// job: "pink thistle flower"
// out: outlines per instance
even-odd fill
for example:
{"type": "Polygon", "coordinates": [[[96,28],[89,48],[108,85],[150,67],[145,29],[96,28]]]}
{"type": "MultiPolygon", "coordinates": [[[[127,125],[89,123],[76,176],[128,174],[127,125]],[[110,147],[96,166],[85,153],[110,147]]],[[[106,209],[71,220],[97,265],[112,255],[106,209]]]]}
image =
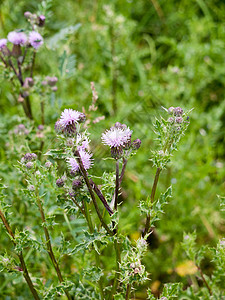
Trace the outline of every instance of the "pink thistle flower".
{"type": "Polygon", "coordinates": [[[130,127],[125,128],[117,127],[111,127],[110,130],[106,130],[105,133],[102,134],[102,140],[103,144],[110,146],[111,148],[114,147],[119,147],[124,146],[129,142],[131,138],[132,132],[129,128],[130,127]]]}
{"type": "Polygon", "coordinates": [[[7,39],[0,39],[0,50],[4,48],[5,46],[6,48],[7,43],[7,39]]]}
{"type": "MultiPolygon", "coordinates": [[[[89,153],[83,150],[80,150],[79,152],[81,159],[82,162],[85,169],[86,170],[88,170],[92,165],[92,158],[91,160],[92,154],[89,153]]],[[[69,169],[70,167],[71,171],[75,173],[76,172],[79,170],[79,165],[76,159],[74,158],[68,158],[67,160],[69,164],[69,169]]]]}
{"type": "Polygon", "coordinates": [[[76,133],[76,125],[79,121],[80,119],[80,115],[81,113],[75,110],[69,109],[65,109],[62,113],[60,118],[59,123],[63,128],[64,132],[70,135],[76,133]]]}
{"type": "Polygon", "coordinates": [[[9,41],[10,42],[14,44],[15,45],[25,45],[27,41],[27,37],[25,33],[21,32],[19,32],[13,31],[9,33],[7,37],[9,41]]]}
{"type": "Polygon", "coordinates": [[[37,32],[33,31],[29,33],[29,42],[33,48],[37,49],[43,44],[43,40],[42,36],[37,32]]]}

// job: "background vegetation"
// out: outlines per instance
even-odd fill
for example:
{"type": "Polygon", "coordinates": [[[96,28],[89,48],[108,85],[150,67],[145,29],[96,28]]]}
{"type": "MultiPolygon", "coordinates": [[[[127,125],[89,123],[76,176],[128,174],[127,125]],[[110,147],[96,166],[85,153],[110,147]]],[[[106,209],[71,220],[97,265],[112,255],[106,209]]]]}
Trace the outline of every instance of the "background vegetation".
{"type": "MultiPolygon", "coordinates": [[[[174,193],[149,240],[148,250],[144,260],[150,279],[145,286],[136,291],[136,299],[146,299],[146,288],[151,288],[154,295],[159,296],[165,282],[182,282],[186,288],[194,283],[201,287],[202,281],[193,279],[195,271],[182,246],[184,232],[197,233],[197,247],[206,246],[206,253],[201,263],[202,270],[210,277],[215,269],[210,250],[223,237],[225,229],[224,216],[220,209],[220,202],[217,195],[224,196],[225,160],[225,71],[224,64],[225,35],[224,24],[225,2],[217,0],[186,0],[178,1],[172,0],[108,1],[104,0],[64,1],[47,1],[46,24],[44,30],[44,46],[38,51],[34,75],[39,76],[40,80],[46,76],[58,76],[57,92],[47,94],[45,117],[45,128],[41,135],[36,126],[41,125],[40,104],[40,95],[33,93],[31,97],[34,121],[26,119],[21,105],[18,101],[18,87],[13,88],[9,80],[5,81],[3,64],[1,65],[0,90],[0,176],[7,189],[7,202],[11,205],[9,218],[13,227],[23,229],[24,223],[29,231],[39,231],[37,213],[28,202],[27,198],[22,191],[25,183],[15,166],[24,153],[27,144],[34,152],[44,140],[44,154],[55,144],[54,131],[54,124],[64,108],[72,108],[81,111],[83,107],[87,113],[92,98],[90,82],[93,81],[99,96],[97,112],[91,112],[91,119],[105,115],[105,119],[90,126],[91,144],[95,163],[91,174],[101,176],[102,170],[113,171],[111,163],[101,159],[109,155],[106,148],[101,143],[100,136],[103,131],[117,121],[127,124],[134,132],[134,137],[142,139],[142,146],[136,156],[129,161],[120,197],[121,203],[121,230],[129,234],[130,239],[134,241],[141,236],[143,221],[137,208],[140,199],[145,199],[150,194],[155,171],[149,158],[156,144],[152,125],[155,117],[162,113],[162,107],[179,106],[186,109],[194,108],[190,117],[191,122],[186,135],[182,140],[179,149],[173,156],[172,162],[162,174],[157,195],[172,184],[174,193]],[[29,135],[21,137],[14,133],[15,127],[22,122],[29,131],[29,135]]],[[[35,12],[46,7],[39,6],[39,1],[22,1],[9,0],[0,2],[0,37],[5,38],[8,33],[16,28],[26,28],[27,24],[22,14],[26,11],[35,12]]],[[[73,246],[82,240],[82,232],[86,227],[85,223],[71,215],[67,220],[52,202],[48,209],[57,214],[54,243],[58,248],[60,244],[60,231],[64,232],[66,238],[74,237],[73,246]]],[[[21,278],[12,273],[0,272],[0,299],[28,299],[26,289],[21,286],[21,278]]],[[[29,267],[36,276],[41,272],[44,279],[50,269],[49,264],[37,250],[30,248],[26,253],[29,267]],[[28,260],[30,256],[35,257],[37,261],[28,260]]],[[[62,263],[67,271],[75,277],[88,265],[88,255],[64,258],[62,263]]],[[[1,226],[0,245],[0,253],[10,252],[12,248],[9,238],[1,226]]],[[[105,261],[109,269],[114,261],[105,261]]],[[[49,287],[53,282],[49,279],[44,284],[49,287]]],[[[60,173],[64,173],[64,166],[60,165],[60,173]]]]}

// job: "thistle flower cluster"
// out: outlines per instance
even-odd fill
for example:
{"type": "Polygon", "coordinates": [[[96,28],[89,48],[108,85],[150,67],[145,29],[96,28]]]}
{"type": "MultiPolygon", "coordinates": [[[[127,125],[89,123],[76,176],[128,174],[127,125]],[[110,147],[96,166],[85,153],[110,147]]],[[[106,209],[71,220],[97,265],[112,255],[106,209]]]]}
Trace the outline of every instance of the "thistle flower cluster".
{"type": "Polygon", "coordinates": [[[30,13],[32,12],[26,11],[24,14],[24,16],[33,26],[36,25],[40,27],[43,27],[45,25],[45,21],[46,19],[44,15],[40,15],[38,16],[35,14],[30,13]]]}
{"type": "MultiPolygon", "coordinates": [[[[84,114],[78,111],[71,109],[65,109],[62,113],[59,120],[55,124],[55,128],[56,132],[63,135],[66,139],[66,143],[67,147],[69,147],[78,151],[83,165],[86,171],[92,166],[92,154],[88,152],[89,143],[88,139],[85,135],[81,135],[79,132],[80,124],[84,122],[86,118],[84,114]]],[[[67,157],[67,161],[70,171],[71,176],[75,176],[79,170],[79,165],[77,161],[77,158],[73,157],[67,157]]]]}
{"type": "Polygon", "coordinates": [[[49,86],[53,92],[56,92],[58,89],[56,85],[58,81],[58,78],[56,76],[50,77],[51,76],[46,76],[44,80],[41,82],[42,86],[49,86]]]}
{"type": "Polygon", "coordinates": [[[131,151],[128,150],[136,150],[140,147],[141,143],[141,139],[138,139],[132,142],[131,141],[132,132],[127,125],[116,122],[114,126],[109,129],[111,130],[106,130],[102,135],[102,140],[103,144],[110,146],[111,150],[111,156],[116,160],[126,155],[131,151]]]}
{"type": "Polygon", "coordinates": [[[37,155],[34,153],[27,153],[22,157],[21,161],[22,165],[23,163],[27,169],[32,169],[34,167],[34,163],[33,162],[37,159],[37,155]]]}
{"type": "MultiPolygon", "coordinates": [[[[7,38],[4,38],[0,39],[0,57],[6,67],[9,67],[13,69],[14,73],[18,76],[16,73],[15,68],[13,65],[13,61],[10,59],[13,57],[17,58],[20,65],[22,65],[25,59],[27,48],[31,47],[35,49],[36,50],[40,48],[42,46],[43,42],[43,38],[35,26],[32,25],[32,30],[27,32],[26,30],[26,32],[22,29],[12,31],[8,33],[7,38]],[[26,47],[26,50],[22,50],[23,47],[26,47]],[[10,44],[12,44],[11,48],[10,44]],[[8,46],[9,43],[9,48],[8,46]]],[[[40,22],[38,23],[43,22],[43,20],[44,16],[40,16],[39,18],[40,22]]],[[[22,78],[20,78],[21,83],[22,82],[22,78]]],[[[25,18],[27,14],[26,12],[25,16],[25,18]]],[[[30,15],[32,15],[31,12],[30,15]]]]}
{"type": "Polygon", "coordinates": [[[14,54],[15,49],[12,50],[12,53],[8,47],[7,49],[7,43],[9,42],[13,44],[15,46],[31,46],[35,49],[38,49],[43,43],[43,37],[36,31],[32,31],[28,33],[28,36],[25,32],[21,31],[13,31],[9,33],[6,40],[6,38],[0,39],[0,49],[3,54],[8,56],[12,55],[16,56],[14,54]]]}
{"type": "Polygon", "coordinates": [[[183,109],[179,107],[171,107],[167,110],[170,115],[171,115],[173,116],[169,117],[168,122],[172,124],[182,124],[183,122],[184,121],[182,116],[184,113],[183,109]]]}
{"type": "Polygon", "coordinates": [[[27,135],[29,134],[29,130],[26,128],[24,124],[20,124],[16,126],[13,132],[15,135],[27,135]]]}

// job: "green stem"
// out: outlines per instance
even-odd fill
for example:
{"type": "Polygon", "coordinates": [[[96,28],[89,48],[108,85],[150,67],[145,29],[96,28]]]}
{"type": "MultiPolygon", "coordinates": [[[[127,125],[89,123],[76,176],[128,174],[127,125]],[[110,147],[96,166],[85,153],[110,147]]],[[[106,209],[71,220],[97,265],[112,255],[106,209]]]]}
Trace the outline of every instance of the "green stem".
{"type": "MultiPolygon", "coordinates": [[[[44,230],[46,243],[47,247],[47,251],[55,269],[59,280],[61,284],[64,280],[63,279],[59,265],[55,257],[52,247],[50,236],[49,232],[46,225],[46,220],[43,208],[41,202],[40,198],[37,195],[37,202],[41,216],[41,217],[43,224],[43,228],[44,230]]],[[[65,293],[68,299],[71,300],[72,300],[72,298],[68,291],[66,290],[65,289],[65,293]]]]}
{"type": "Polygon", "coordinates": [[[203,281],[208,290],[210,294],[211,295],[212,295],[212,291],[207,282],[201,268],[199,268],[201,267],[197,265],[197,267],[199,271],[203,281]]]}
{"type": "Polygon", "coordinates": [[[124,299],[128,300],[130,298],[131,286],[128,282],[126,292],[126,298],[124,299]]]}
{"type": "Polygon", "coordinates": [[[119,160],[116,160],[116,176],[115,191],[115,196],[114,209],[117,210],[118,199],[119,189],[119,160]]]}
{"type": "Polygon", "coordinates": [[[114,247],[116,255],[116,273],[114,279],[113,286],[111,292],[110,299],[113,299],[113,297],[116,291],[118,286],[120,273],[119,274],[120,270],[120,266],[121,260],[120,249],[119,244],[116,238],[116,236],[114,242],[114,247]]]}
{"type": "MultiPolygon", "coordinates": [[[[95,232],[94,231],[93,222],[92,224],[91,216],[89,211],[88,206],[86,201],[83,201],[84,210],[84,214],[87,221],[90,232],[91,233],[95,232]]],[[[102,280],[101,276],[98,282],[99,286],[99,287],[101,298],[103,300],[105,299],[104,296],[102,280]]],[[[94,250],[95,254],[95,258],[97,267],[100,267],[100,261],[99,256],[96,250],[94,250]]]]}
{"type": "MultiPolygon", "coordinates": [[[[40,299],[35,288],[31,279],[27,268],[25,262],[24,257],[22,251],[18,253],[17,254],[17,255],[19,258],[21,265],[21,267],[23,271],[23,275],[35,300],[40,300],[40,299]]],[[[8,222],[5,217],[4,213],[0,210],[0,218],[1,218],[4,225],[7,231],[12,238],[12,243],[13,241],[14,246],[16,246],[15,238],[11,228],[8,222]]]]}
{"type": "Polygon", "coordinates": [[[74,153],[76,157],[78,163],[82,174],[86,184],[91,197],[95,207],[95,209],[102,225],[110,235],[113,235],[113,233],[109,228],[105,222],[102,216],[97,203],[93,190],[91,187],[90,181],[89,181],[87,173],[83,165],[79,152],[76,150],[74,153]]]}
{"type": "MultiPolygon", "coordinates": [[[[158,182],[159,177],[161,170],[161,168],[157,168],[155,176],[153,185],[151,194],[150,199],[151,199],[151,203],[153,203],[154,202],[155,194],[158,182]]],[[[147,215],[145,227],[143,235],[144,236],[149,233],[150,225],[150,213],[147,214],[147,215]]]]}

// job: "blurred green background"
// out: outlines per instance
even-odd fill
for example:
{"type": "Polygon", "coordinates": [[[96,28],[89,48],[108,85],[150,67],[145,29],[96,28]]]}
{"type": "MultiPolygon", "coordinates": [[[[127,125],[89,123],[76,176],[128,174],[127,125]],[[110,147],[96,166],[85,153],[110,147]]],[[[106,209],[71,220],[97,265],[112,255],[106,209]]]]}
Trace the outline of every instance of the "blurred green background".
{"type": "MultiPolygon", "coordinates": [[[[57,93],[49,95],[46,107],[46,125],[47,131],[44,152],[54,145],[53,132],[55,122],[64,108],[71,108],[81,111],[83,106],[87,112],[92,98],[90,84],[93,80],[99,96],[98,109],[91,117],[105,116],[105,120],[90,126],[91,147],[94,154],[95,164],[92,171],[93,175],[101,176],[102,170],[113,171],[112,163],[101,159],[109,154],[106,148],[101,145],[101,133],[117,121],[128,124],[133,131],[133,137],[142,139],[142,145],[136,156],[129,161],[122,189],[121,202],[121,230],[134,240],[140,236],[144,223],[138,209],[139,200],[144,199],[150,194],[155,171],[149,159],[156,143],[152,125],[155,117],[163,113],[162,107],[179,106],[185,109],[194,108],[190,116],[190,126],[167,170],[162,172],[157,195],[172,184],[173,188],[173,196],[151,238],[149,250],[144,260],[151,279],[149,284],[157,294],[164,282],[183,282],[186,286],[191,282],[188,275],[192,272],[185,264],[187,259],[181,247],[184,232],[192,232],[196,229],[198,245],[214,246],[223,235],[225,230],[224,219],[219,210],[219,201],[217,195],[224,196],[225,184],[225,68],[225,3],[221,0],[184,0],[180,1],[150,0],[74,1],[70,0],[64,1],[51,1],[44,31],[45,46],[38,52],[34,76],[57,76],[59,80],[57,93]],[[186,275],[179,273],[179,265],[186,275]]],[[[5,184],[9,186],[9,202],[22,214],[12,222],[19,226],[24,222],[26,209],[21,201],[20,187],[17,181],[17,172],[14,167],[23,152],[22,141],[13,139],[9,133],[18,124],[22,122],[29,127],[34,138],[27,140],[33,148],[38,141],[35,129],[40,122],[39,103],[39,95],[31,95],[35,122],[31,123],[24,119],[23,112],[10,83],[6,82],[1,71],[0,85],[0,174],[5,184]],[[13,147],[8,147],[9,143],[14,143],[13,147]]],[[[0,38],[5,38],[10,31],[28,26],[22,14],[26,11],[36,12],[41,1],[20,1],[9,0],[0,2],[0,38]]],[[[1,226],[0,253],[12,247],[1,226]]],[[[0,288],[0,295],[7,295],[6,285],[10,288],[5,274],[0,274],[0,281],[5,282],[0,288]]],[[[203,262],[203,271],[210,276],[213,266],[207,256],[203,262]]],[[[141,290],[139,298],[144,297],[141,290]]]]}

